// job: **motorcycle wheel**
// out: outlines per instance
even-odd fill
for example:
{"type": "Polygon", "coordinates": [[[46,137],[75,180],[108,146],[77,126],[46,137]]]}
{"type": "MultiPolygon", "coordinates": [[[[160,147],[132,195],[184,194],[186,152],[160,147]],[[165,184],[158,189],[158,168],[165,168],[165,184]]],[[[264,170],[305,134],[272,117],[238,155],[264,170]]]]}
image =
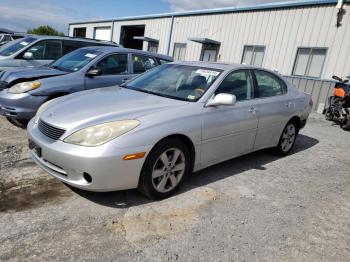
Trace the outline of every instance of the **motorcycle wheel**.
{"type": "Polygon", "coordinates": [[[348,114],[346,118],[342,121],[340,125],[343,130],[350,131],[350,115],[348,114]]]}
{"type": "Polygon", "coordinates": [[[332,111],[329,109],[328,108],[325,114],[325,119],[329,121],[333,121],[334,117],[332,111]]]}

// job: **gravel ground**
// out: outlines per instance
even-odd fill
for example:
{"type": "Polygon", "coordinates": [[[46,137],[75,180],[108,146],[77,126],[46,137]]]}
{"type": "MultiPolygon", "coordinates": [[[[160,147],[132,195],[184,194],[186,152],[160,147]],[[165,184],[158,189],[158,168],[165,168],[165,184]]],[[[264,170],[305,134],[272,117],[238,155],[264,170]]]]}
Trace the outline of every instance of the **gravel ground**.
{"type": "Polygon", "coordinates": [[[312,115],[307,125],[298,138],[293,154],[284,158],[277,158],[265,150],[220,164],[192,175],[178,195],[159,202],[150,202],[135,190],[107,193],[90,193],[70,188],[50,177],[33,164],[28,156],[25,131],[12,126],[2,117],[0,121],[0,261],[81,261],[238,261],[350,261],[350,133],[343,131],[318,115],[312,115]]]}

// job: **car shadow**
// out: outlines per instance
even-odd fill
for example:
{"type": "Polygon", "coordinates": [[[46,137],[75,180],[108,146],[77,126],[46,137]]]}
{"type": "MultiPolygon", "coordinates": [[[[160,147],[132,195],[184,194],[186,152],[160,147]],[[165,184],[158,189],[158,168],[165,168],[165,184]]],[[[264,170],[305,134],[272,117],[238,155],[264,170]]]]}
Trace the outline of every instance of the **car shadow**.
{"type": "MultiPolygon", "coordinates": [[[[204,169],[189,176],[177,194],[181,194],[198,187],[204,186],[217,181],[242,173],[242,172],[254,169],[259,170],[266,170],[265,165],[281,158],[270,153],[270,150],[266,149],[235,158],[224,162],[204,169]]],[[[74,188],[67,185],[71,190],[90,201],[91,201],[97,204],[115,208],[126,208],[146,204],[153,201],[148,199],[137,190],[128,190],[102,193],[94,192],[90,192],[74,188]]],[[[296,143],[293,150],[290,155],[292,155],[308,149],[320,142],[314,138],[300,134],[297,139],[296,143]]]]}

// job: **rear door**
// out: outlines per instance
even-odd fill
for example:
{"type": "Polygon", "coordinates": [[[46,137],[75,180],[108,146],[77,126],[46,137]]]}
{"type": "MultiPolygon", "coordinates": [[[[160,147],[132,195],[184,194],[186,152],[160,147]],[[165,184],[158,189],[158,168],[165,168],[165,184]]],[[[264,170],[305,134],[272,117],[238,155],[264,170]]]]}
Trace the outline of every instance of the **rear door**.
{"type": "Polygon", "coordinates": [[[259,120],[257,135],[254,147],[256,150],[277,145],[284,126],[293,114],[295,105],[287,91],[287,86],[281,78],[267,71],[261,70],[253,70],[255,79],[256,89],[256,94],[257,98],[254,102],[254,108],[258,114],[259,120]]]}
{"type": "Polygon", "coordinates": [[[119,85],[131,78],[133,76],[128,72],[130,72],[129,63],[128,64],[129,57],[127,53],[113,53],[115,54],[110,54],[106,56],[99,61],[93,66],[89,70],[97,69],[101,71],[101,75],[92,77],[85,76],[85,89],[91,89],[110,86],[119,85]]]}

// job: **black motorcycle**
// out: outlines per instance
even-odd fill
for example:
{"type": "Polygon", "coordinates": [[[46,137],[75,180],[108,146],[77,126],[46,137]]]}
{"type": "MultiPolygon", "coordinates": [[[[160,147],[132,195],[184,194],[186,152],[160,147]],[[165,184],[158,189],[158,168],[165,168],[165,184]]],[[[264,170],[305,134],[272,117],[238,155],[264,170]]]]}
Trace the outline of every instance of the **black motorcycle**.
{"type": "Polygon", "coordinates": [[[350,106],[350,91],[349,80],[344,80],[336,76],[331,77],[337,81],[334,88],[335,88],[333,96],[329,97],[329,107],[325,109],[324,113],[327,120],[333,121],[340,125],[344,130],[350,130],[350,112],[349,114],[350,106]]]}

